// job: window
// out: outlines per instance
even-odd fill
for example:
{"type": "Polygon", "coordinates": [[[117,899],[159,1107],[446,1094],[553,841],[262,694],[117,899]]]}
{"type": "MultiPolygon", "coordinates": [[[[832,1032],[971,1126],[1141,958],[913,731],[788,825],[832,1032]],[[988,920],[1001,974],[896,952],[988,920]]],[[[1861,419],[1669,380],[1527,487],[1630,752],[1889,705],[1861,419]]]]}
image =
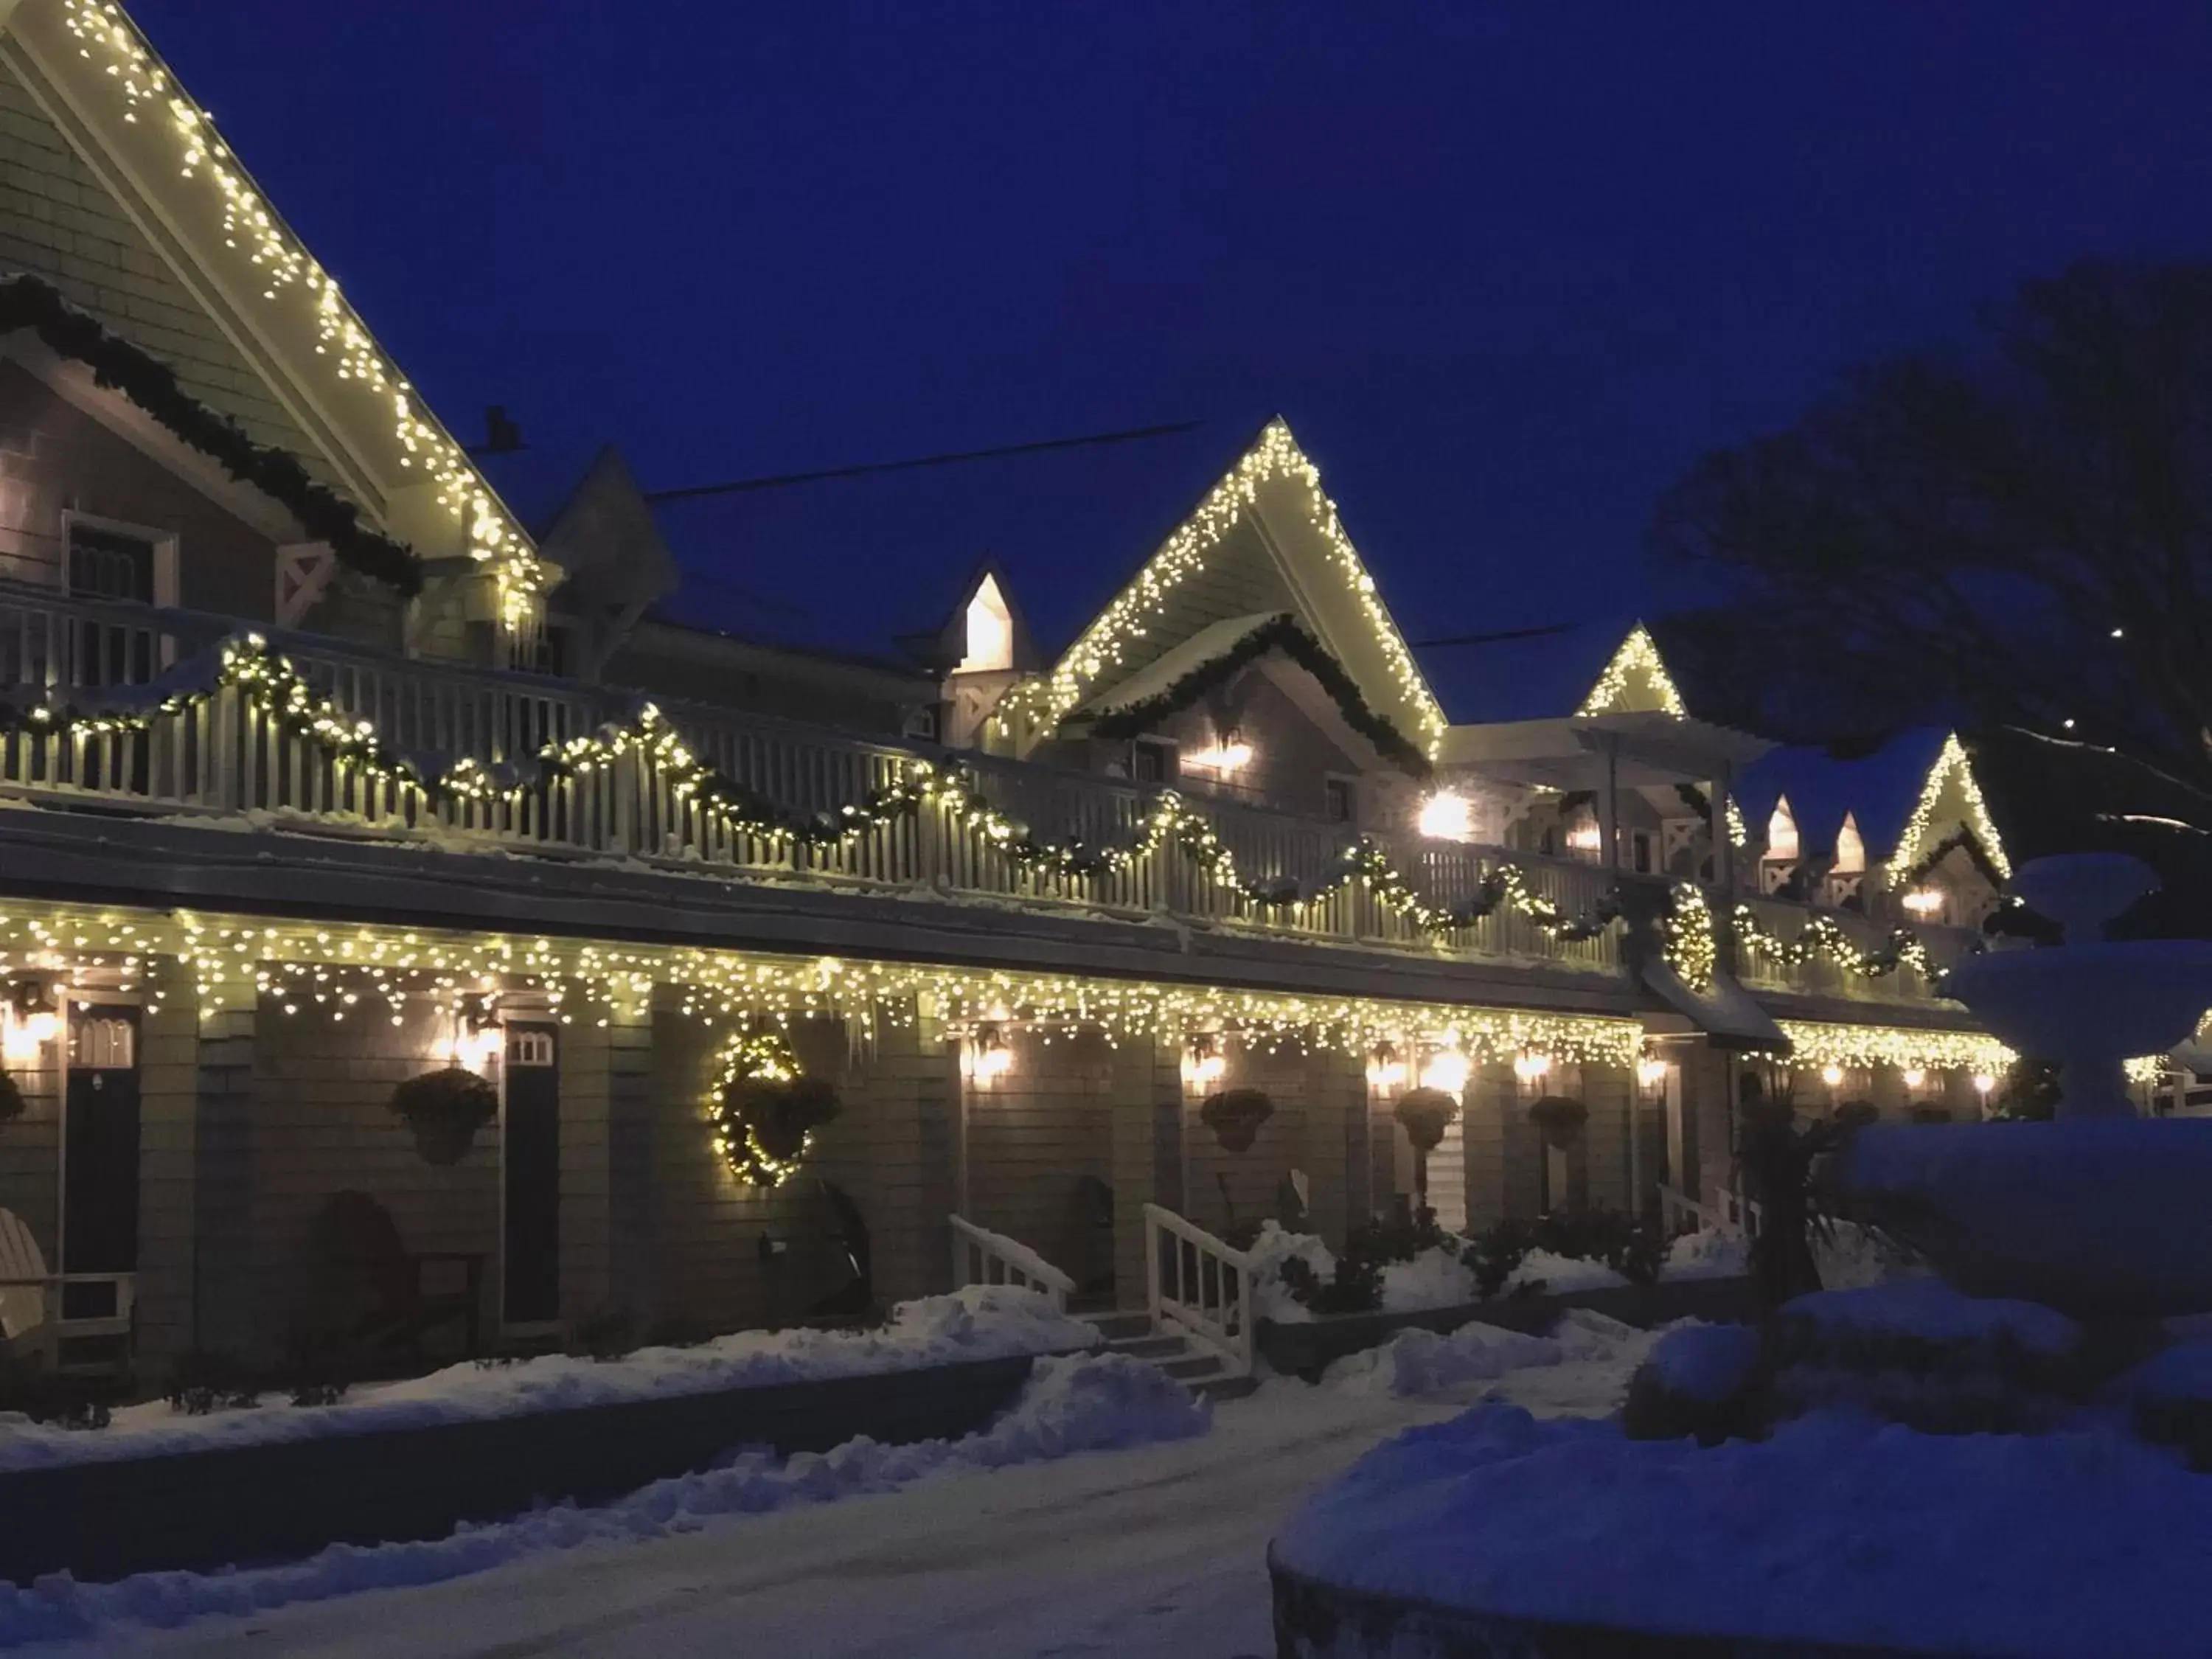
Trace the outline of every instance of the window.
{"type": "Polygon", "coordinates": [[[939,732],[939,716],[938,708],[934,705],[910,708],[906,712],[903,723],[903,735],[909,739],[931,742],[937,741],[939,732]]]}
{"type": "Polygon", "coordinates": [[[1163,784],[1173,781],[1178,775],[1176,748],[1173,744],[1157,740],[1139,739],[1133,746],[1131,776],[1138,783],[1163,784]]]}
{"type": "Polygon", "coordinates": [[[1633,869],[1638,874],[1650,874],[1654,869],[1652,838],[1648,831],[1639,830],[1633,833],[1632,840],[1633,869]]]}
{"type": "Polygon", "coordinates": [[[71,516],[66,522],[68,549],[68,589],[72,596],[151,605],[159,602],[162,546],[168,538],[71,516]]]}
{"type": "Polygon", "coordinates": [[[1324,780],[1325,817],[1334,823],[1350,823],[1355,820],[1357,813],[1356,787],[1351,779],[1328,777],[1324,780]]]}
{"type": "Polygon", "coordinates": [[[962,672],[1005,671],[1013,666],[1013,632],[1010,609],[994,575],[986,574],[969,603],[965,615],[965,654],[955,671],[962,672]]]}

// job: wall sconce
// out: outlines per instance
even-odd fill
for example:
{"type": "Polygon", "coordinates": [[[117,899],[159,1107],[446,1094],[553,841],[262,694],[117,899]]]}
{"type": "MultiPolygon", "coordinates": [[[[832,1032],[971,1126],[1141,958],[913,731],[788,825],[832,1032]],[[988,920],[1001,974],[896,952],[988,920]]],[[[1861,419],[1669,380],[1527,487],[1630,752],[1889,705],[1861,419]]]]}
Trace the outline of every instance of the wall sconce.
{"type": "Polygon", "coordinates": [[[1993,1075],[1987,1073],[1976,1073],[1972,1079],[1972,1084],[1977,1092],[1985,1097],[1994,1091],[1996,1080],[1993,1075]]]}
{"type": "Polygon", "coordinates": [[[1924,1068],[1918,1066],[1912,1066],[1903,1069],[1900,1079],[1907,1089],[1918,1089],[1923,1085],[1927,1079],[1927,1073],[1924,1068]]]}
{"type": "Polygon", "coordinates": [[[1839,1066],[1832,1063],[1822,1066],[1820,1074],[1820,1081],[1827,1087],[1832,1089],[1841,1085],[1844,1078],[1844,1069],[1839,1066]]]}
{"type": "Polygon", "coordinates": [[[0,1036],[0,1057],[11,1067],[34,1066],[40,1062],[45,1045],[58,1039],[61,1030],[58,990],[50,981],[36,979],[17,980],[9,988],[9,1016],[4,1034],[0,1036]]]}
{"type": "Polygon", "coordinates": [[[447,1048],[450,1065],[482,1074],[486,1073],[499,1054],[502,1035],[494,1000],[476,994],[464,999],[455,1006],[453,1035],[447,1048]]]}
{"type": "Polygon", "coordinates": [[[1011,1071],[1014,1054],[1000,1024],[988,1021],[977,1028],[962,1051],[962,1071],[964,1079],[978,1086],[988,1087],[1011,1071]]]}
{"type": "Polygon", "coordinates": [[[1408,1068],[1393,1044],[1385,1043],[1378,1046],[1372,1054],[1366,1067],[1366,1079],[1370,1088],[1380,1091],[1401,1087],[1407,1080],[1408,1068]]]}
{"type": "Polygon", "coordinates": [[[1466,1054],[1455,1046],[1433,1052],[1423,1063],[1420,1072],[1420,1086],[1455,1096],[1460,1095],[1466,1088],[1471,1072],[1471,1065],[1466,1054]]]}
{"type": "Polygon", "coordinates": [[[1434,791],[1422,801],[1416,824],[1420,835],[1426,837],[1464,842],[1472,838],[1472,804],[1468,797],[1451,789],[1434,791]]]}
{"type": "Polygon", "coordinates": [[[1513,1068],[1516,1079],[1524,1083],[1535,1083],[1548,1075],[1553,1066],[1550,1055],[1524,1051],[1514,1059],[1513,1068]]]}
{"type": "Polygon", "coordinates": [[[1237,771],[1249,764],[1255,754],[1252,745],[1233,732],[1220,734],[1213,746],[1186,752],[1182,757],[1183,766],[1222,774],[1237,771]]]}
{"type": "Polygon", "coordinates": [[[1916,917],[1923,921],[1942,909],[1945,901],[1944,895],[1938,890],[1923,888],[1908,890],[1901,897],[1901,904],[1916,917]]]}
{"type": "Polygon", "coordinates": [[[1579,851],[1598,851],[1602,846],[1602,835],[1599,825],[1593,822],[1577,823],[1569,829],[1565,836],[1565,844],[1569,848],[1579,851]]]}
{"type": "Polygon", "coordinates": [[[1192,1038],[1185,1051],[1182,1064],[1182,1076],[1186,1087],[1194,1091],[1204,1092],[1225,1078],[1226,1060],[1213,1036],[1200,1036],[1192,1038]]]}
{"type": "Polygon", "coordinates": [[[1645,1089],[1654,1089],[1664,1084],[1669,1072],[1669,1062],[1655,1055],[1647,1055],[1638,1061],[1637,1074],[1639,1085],[1645,1089]]]}

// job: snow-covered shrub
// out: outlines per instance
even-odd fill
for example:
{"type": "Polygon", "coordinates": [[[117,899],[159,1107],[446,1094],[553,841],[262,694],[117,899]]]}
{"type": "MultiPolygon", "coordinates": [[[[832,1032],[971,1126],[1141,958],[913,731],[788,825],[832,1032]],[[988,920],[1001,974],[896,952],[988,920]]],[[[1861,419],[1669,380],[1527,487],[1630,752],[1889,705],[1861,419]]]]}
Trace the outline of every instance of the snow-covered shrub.
{"type": "Polygon", "coordinates": [[[1385,1306],[1386,1273],[1390,1267],[1437,1259],[1422,1278],[1433,1278],[1438,1267],[1449,1267],[1465,1242],[1440,1228],[1431,1210],[1423,1206],[1407,1214],[1374,1220],[1350,1230],[1345,1249],[1325,1274],[1310,1258],[1293,1256],[1282,1260],[1278,1270],[1285,1290],[1297,1302],[1317,1315],[1375,1311],[1385,1306]]]}
{"type": "Polygon", "coordinates": [[[1822,1291],[1786,1304],[1767,1334],[1778,1415],[1838,1406],[1856,1409],[1930,1433],[2033,1431],[2051,1427],[2090,1391],[2094,1372],[2079,1326],[2052,1310],[2023,1301],[1968,1297],[1932,1277],[1859,1289],[1822,1291]]]}
{"type": "Polygon", "coordinates": [[[1648,1285],[1657,1282],[1667,1247],[1659,1231],[1624,1211],[1599,1208],[1552,1212],[1533,1222],[1508,1218],[1470,1239],[1463,1259],[1485,1300],[1511,1287],[1532,1292],[1540,1288],[1539,1281],[1526,1278],[1515,1286],[1516,1273],[1535,1255],[1598,1263],[1628,1283],[1648,1285]]]}
{"type": "Polygon", "coordinates": [[[1765,1429],[1764,1349],[1759,1332],[1748,1325],[1689,1325],[1664,1334],[1632,1376],[1623,1410],[1624,1432],[1635,1440],[1694,1437],[1703,1445],[1713,1445],[1727,1439],[1752,1437],[1765,1429]]]}
{"type": "Polygon", "coordinates": [[[2212,1340],[2184,1340],[2154,1357],[2123,1379],[2117,1391],[2128,1407],[2136,1432],[2148,1441],[2181,1448],[2192,1470],[2212,1474],[2212,1340]]]}
{"type": "Polygon", "coordinates": [[[1471,1382],[1491,1380],[1521,1368],[1556,1365],[1566,1356],[1561,1341],[1474,1323],[1445,1334],[1418,1328],[1398,1331],[1389,1341],[1334,1362],[1322,1375],[1323,1386],[1351,1393],[1407,1396],[1429,1394],[1471,1382]]]}

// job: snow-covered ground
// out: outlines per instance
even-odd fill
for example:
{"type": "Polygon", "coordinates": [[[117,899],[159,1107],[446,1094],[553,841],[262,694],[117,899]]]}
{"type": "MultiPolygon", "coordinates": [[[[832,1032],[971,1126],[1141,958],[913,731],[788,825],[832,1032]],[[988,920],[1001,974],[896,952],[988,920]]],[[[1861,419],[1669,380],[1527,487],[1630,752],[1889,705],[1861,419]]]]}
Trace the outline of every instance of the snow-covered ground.
{"type": "Polygon", "coordinates": [[[488,1365],[465,1361],[421,1377],[356,1388],[331,1407],[295,1407],[274,1394],[256,1405],[185,1416],[159,1401],[122,1407],[106,1429],[87,1432],[44,1425],[11,1413],[0,1413],[0,1471],[68,1462],[106,1461],[444,1424],[732,1389],[767,1386],[1080,1349],[1098,1340],[1096,1328],[1058,1311],[1037,1292],[994,1285],[899,1304],[882,1328],[864,1331],[789,1330],[740,1332],[686,1348],[648,1347],[606,1361],[557,1355],[488,1365]]]}
{"type": "MultiPolygon", "coordinates": [[[[1103,1440],[1061,1388],[1060,1442],[1040,1441],[1034,1388],[1019,1427],[994,1431],[1004,1457],[875,1451],[901,1485],[839,1478],[831,1458],[749,1468],[699,1512],[638,1498],[595,1514],[627,1516],[601,1527],[580,1516],[506,1559],[462,1577],[151,1628],[116,1606],[72,1645],[41,1644],[40,1653],[464,1656],[643,1654],[657,1659],[748,1652],[844,1656],[1193,1655],[1220,1659],[1273,1651],[1263,1553],[1280,1522],[1314,1486],[1400,1429],[1449,1417],[1486,1397],[1513,1401],[1543,1417],[1611,1412],[1650,1337],[1580,1316],[1554,1338],[1405,1335],[1425,1352],[1334,1372],[1321,1387],[1273,1379],[1251,1397],[1217,1407],[1210,1431],[1181,1438],[1173,1411],[1140,1387],[1116,1402],[1110,1420],[1138,1431],[1103,1440]],[[1134,1449],[1055,1455],[1074,1446],[1146,1440],[1134,1449]]],[[[141,1613],[160,1617],[162,1598],[148,1587],[141,1613]]],[[[1060,1362],[1089,1372],[1108,1361],[1060,1362]]]]}

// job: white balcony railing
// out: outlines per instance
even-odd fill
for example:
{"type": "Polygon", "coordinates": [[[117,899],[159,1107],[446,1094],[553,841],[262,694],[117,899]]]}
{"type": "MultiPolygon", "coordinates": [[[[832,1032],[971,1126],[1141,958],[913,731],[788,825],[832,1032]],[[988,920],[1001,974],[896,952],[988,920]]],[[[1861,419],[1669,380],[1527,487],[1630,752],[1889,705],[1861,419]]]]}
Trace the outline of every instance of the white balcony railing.
{"type": "MultiPolygon", "coordinates": [[[[581,774],[539,775],[540,750],[636,720],[636,695],[536,676],[406,659],[320,637],[288,635],[274,641],[316,693],[434,777],[464,757],[512,773],[520,787],[481,799],[424,793],[339,762],[234,688],[191,700],[138,733],[16,731],[0,738],[0,794],[49,804],[258,820],[336,833],[723,870],[734,876],[799,872],[823,884],[981,895],[1135,916],[1163,915],[1258,933],[1613,970],[1622,963],[1621,927],[1563,939],[1510,903],[1437,937],[1353,881],[1295,908],[1262,903],[1214,878],[1171,845],[1100,875],[1065,875],[1027,867],[937,805],[890,819],[836,846],[808,847],[736,831],[637,749],[581,774]]],[[[13,704],[100,704],[210,654],[241,626],[229,618],[75,599],[0,582],[0,697],[13,704]]],[[[664,700],[661,711],[693,754],[783,816],[830,815],[905,778],[915,754],[823,727],[664,700]]],[[[951,757],[991,805],[1048,839],[1124,847],[1136,841],[1158,796],[1126,781],[964,752],[951,757]]],[[[1588,916],[1604,901],[1613,876],[1595,865],[1405,836],[1383,848],[1422,898],[1437,907],[1468,902],[1502,864],[1516,866],[1523,888],[1571,917],[1588,916]]],[[[1354,837],[1348,827],[1218,798],[1191,802],[1233,854],[1239,876],[1323,888],[1354,837]]],[[[1815,988],[1816,965],[1789,971],[1781,988],[1815,988]]],[[[1801,908],[1776,931],[1793,933],[1810,913],[1801,908]]]]}

